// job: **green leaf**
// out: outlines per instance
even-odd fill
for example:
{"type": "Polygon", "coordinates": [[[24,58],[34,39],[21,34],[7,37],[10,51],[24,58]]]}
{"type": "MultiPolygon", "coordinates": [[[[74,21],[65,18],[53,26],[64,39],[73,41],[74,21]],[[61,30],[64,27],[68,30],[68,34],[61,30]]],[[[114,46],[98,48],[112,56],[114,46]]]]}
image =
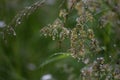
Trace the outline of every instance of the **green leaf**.
{"type": "Polygon", "coordinates": [[[46,61],[41,64],[40,64],[39,68],[41,68],[51,63],[59,60],[64,59],[68,57],[70,57],[70,53],[56,53],[52,55],[46,60],[46,61]]]}

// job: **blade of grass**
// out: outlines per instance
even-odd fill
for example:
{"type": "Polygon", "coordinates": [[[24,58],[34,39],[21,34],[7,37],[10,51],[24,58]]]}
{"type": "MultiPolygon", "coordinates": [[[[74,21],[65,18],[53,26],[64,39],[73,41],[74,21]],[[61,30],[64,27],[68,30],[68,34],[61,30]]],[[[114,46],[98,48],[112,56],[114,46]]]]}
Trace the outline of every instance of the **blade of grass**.
{"type": "Polygon", "coordinates": [[[41,68],[51,63],[59,60],[64,59],[70,56],[70,53],[56,53],[52,55],[46,60],[46,61],[41,64],[40,64],[39,68],[41,68]]]}

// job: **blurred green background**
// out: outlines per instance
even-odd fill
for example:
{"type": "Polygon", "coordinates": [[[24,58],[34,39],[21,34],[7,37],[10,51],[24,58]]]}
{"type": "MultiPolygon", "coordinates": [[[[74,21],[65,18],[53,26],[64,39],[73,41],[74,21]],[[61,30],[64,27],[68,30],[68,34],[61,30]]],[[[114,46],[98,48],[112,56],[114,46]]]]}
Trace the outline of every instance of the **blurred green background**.
{"type": "MultiPolygon", "coordinates": [[[[39,66],[47,60],[49,61],[48,58],[55,53],[62,52],[66,51],[69,47],[68,46],[69,44],[67,40],[64,40],[66,41],[62,43],[63,48],[59,48],[59,41],[52,41],[51,38],[47,37],[49,38],[41,37],[40,34],[40,29],[48,24],[52,23],[58,16],[59,11],[60,9],[59,7],[63,0],[50,0],[46,2],[46,5],[44,5],[31,14],[29,17],[24,19],[22,23],[15,28],[16,36],[8,36],[7,41],[4,41],[3,39],[2,32],[0,35],[0,80],[47,80],[49,79],[42,79],[42,77],[48,75],[46,76],[51,77],[53,78],[49,80],[67,80],[69,78],[73,79],[75,77],[79,76],[79,72],[81,71],[78,71],[80,66],[76,64],[79,62],[68,56],[63,57],[57,56],[61,58],[52,59],[55,60],[55,62],[48,64],[45,66],[41,67],[39,66]],[[75,74],[73,74],[73,71],[76,71],[75,74]],[[73,67],[74,65],[74,69],[73,67]]],[[[17,13],[18,13],[26,7],[29,6],[37,1],[38,0],[0,0],[0,24],[3,25],[3,24],[6,25],[10,23],[17,13]]],[[[2,27],[0,27],[1,31],[2,29],[2,27]]]]}

